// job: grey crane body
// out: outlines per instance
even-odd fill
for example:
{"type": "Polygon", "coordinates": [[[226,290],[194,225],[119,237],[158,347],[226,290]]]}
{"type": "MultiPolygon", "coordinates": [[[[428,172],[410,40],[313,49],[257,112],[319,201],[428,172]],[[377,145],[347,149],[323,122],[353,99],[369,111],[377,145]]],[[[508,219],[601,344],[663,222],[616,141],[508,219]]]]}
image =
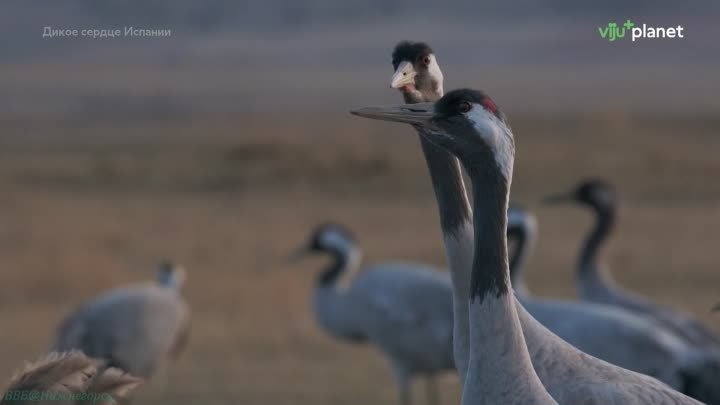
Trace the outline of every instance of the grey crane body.
{"type": "Polygon", "coordinates": [[[533,362],[534,369],[548,391],[558,403],[570,405],[577,404],[600,405],[611,404],[634,405],[686,405],[702,403],[683,394],[654,378],[618,367],[584,353],[556,336],[531,316],[518,302],[519,316],[533,362]]]}
{"type": "Polygon", "coordinates": [[[394,263],[383,263],[382,265],[367,267],[356,279],[348,292],[348,296],[365,307],[373,309],[363,321],[369,338],[392,359],[397,371],[409,377],[417,375],[432,375],[443,371],[455,369],[452,352],[452,287],[449,277],[433,268],[416,264],[394,263]],[[379,295],[378,291],[388,291],[379,295]]]}
{"type": "Polygon", "coordinates": [[[464,165],[473,182],[474,208],[474,260],[471,280],[465,281],[471,291],[467,301],[470,327],[468,331],[470,346],[468,370],[464,385],[463,404],[506,404],[511,403],[534,404],[557,403],[567,405],[587,404],[592,405],[623,404],[640,405],[700,404],[651,377],[620,368],[581,352],[552,333],[533,318],[513,296],[510,289],[505,238],[505,214],[514,158],[514,140],[511,132],[494,102],[482,93],[470,90],[457,90],[447,94],[435,104],[420,104],[391,107],[369,107],[352,111],[357,115],[424,126],[431,141],[455,154],[464,165]]]}
{"type": "Polygon", "coordinates": [[[382,352],[389,361],[400,390],[401,403],[407,404],[411,403],[410,384],[414,377],[428,378],[429,394],[435,396],[433,379],[436,374],[455,369],[452,351],[452,286],[448,275],[429,266],[415,263],[397,262],[382,263],[368,266],[360,270],[361,251],[351,234],[338,224],[328,224],[318,228],[314,233],[307,247],[302,248],[300,252],[318,252],[330,254],[333,258],[330,264],[317,278],[313,299],[313,307],[318,324],[328,333],[337,338],[354,343],[368,342],[382,352]]]}
{"type": "Polygon", "coordinates": [[[618,308],[590,303],[551,299],[543,299],[532,296],[526,285],[524,277],[526,262],[537,235],[537,225],[534,215],[519,208],[510,208],[508,215],[508,238],[514,242],[514,250],[510,258],[510,271],[512,283],[518,299],[529,313],[544,326],[570,344],[588,354],[621,367],[657,378],[677,390],[685,389],[686,367],[693,362],[693,350],[674,334],[653,321],[618,308]]]}
{"type": "Polygon", "coordinates": [[[313,293],[312,305],[316,322],[329,334],[335,338],[354,343],[366,343],[368,338],[357,320],[362,311],[358,315],[351,300],[346,298],[343,293],[330,288],[326,288],[316,287],[313,293]]]}
{"type": "MultiPolygon", "coordinates": [[[[83,305],[66,319],[61,325],[53,349],[57,351],[80,350],[89,356],[107,360],[110,365],[145,378],[150,377],[166,357],[178,354],[183,347],[189,332],[190,312],[188,306],[175,286],[171,284],[147,284],[115,289],[83,305]]],[[[183,270],[177,269],[172,272],[179,272],[183,270]]]]}
{"type": "Polygon", "coordinates": [[[617,201],[614,189],[607,183],[597,180],[589,180],[580,184],[573,192],[552,197],[548,200],[557,202],[573,201],[591,209],[595,215],[595,223],[582,246],[577,267],[577,284],[580,298],[587,301],[615,306],[649,317],[660,323],[694,347],[720,350],[720,340],[717,335],[689,313],[658,304],[640,295],[619,288],[605,265],[600,262],[601,249],[613,229],[616,217],[617,201]]]}
{"type": "Polygon", "coordinates": [[[684,369],[690,359],[692,351],[673,335],[645,319],[600,305],[577,305],[571,302],[559,300],[542,300],[529,297],[522,298],[518,297],[519,301],[536,320],[559,337],[583,352],[618,366],[657,378],[677,390],[682,391],[685,387],[684,369]]]}

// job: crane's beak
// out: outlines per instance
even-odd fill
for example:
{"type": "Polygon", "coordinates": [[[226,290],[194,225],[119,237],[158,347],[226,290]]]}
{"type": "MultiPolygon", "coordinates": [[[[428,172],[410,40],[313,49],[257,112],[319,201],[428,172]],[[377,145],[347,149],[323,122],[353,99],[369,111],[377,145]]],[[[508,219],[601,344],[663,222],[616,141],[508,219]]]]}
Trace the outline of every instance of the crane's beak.
{"type": "Polygon", "coordinates": [[[417,73],[412,63],[405,61],[398,66],[391,79],[390,87],[396,89],[401,89],[407,86],[414,86],[415,81],[415,77],[417,73]]]}
{"type": "Polygon", "coordinates": [[[431,121],[433,117],[433,103],[419,103],[417,104],[407,104],[392,106],[374,106],[355,109],[351,110],[351,114],[372,119],[390,121],[422,126],[423,127],[432,127],[431,121]]]}
{"type": "Polygon", "coordinates": [[[542,199],[542,203],[546,205],[555,205],[559,204],[568,203],[574,200],[574,196],[570,193],[561,193],[557,194],[553,194],[542,199]]]}
{"type": "Polygon", "coordinates": [[[299,248],[292,253],[286,258],[289,263],[293,263],[298,261],[304,258],[311,253],[309,247],[304,245],[299,248]]]}

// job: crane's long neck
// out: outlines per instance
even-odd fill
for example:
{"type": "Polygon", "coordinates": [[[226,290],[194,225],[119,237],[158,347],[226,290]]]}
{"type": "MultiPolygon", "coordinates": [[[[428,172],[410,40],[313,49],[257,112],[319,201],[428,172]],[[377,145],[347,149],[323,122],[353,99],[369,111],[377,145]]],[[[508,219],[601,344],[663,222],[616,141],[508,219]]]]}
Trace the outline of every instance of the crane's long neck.
{"type": "Polygon", "coordinates": [[[462,405],[491,404],[557,404],[543,386],[533,368],[515,305],[515,300],[510,285],[507,250],[506,227],[509,191],[512,174],[512,167],[504,174],[499,168],[489,147],[473,154],[472,159],[462,159],[473,183],[474,233],[475,241],[469,300],[470,332],[470,351],[468,371],[463,392],[462,405]]]}
{"type": "Polygon", "coordinates": [[[530,293],[525,280],[525,267],[533,243],[534,235],[529,226],[519,225],[514,226],[508,226],[507,235],[509,239],[513,240],[513,251],[510,257],[509,262],[510,275],[513,289],[518,297],[529,297],[530,293]]]}
{"type": "MultiPolygon", "coordinates": [[[[417,128],[423,153],[429,172],[439,212],[441,226],[443,233],[446,254],[449,265],[453,287],[453,349],[455,363],[459,373],[461,383],[463,385],[467,371],[469,350],[469,326],[468,303],[470,274],[473,256],[472,213],[468,199],[459,160],[451,154],[430,142],[422,130],[417,128]]],[[[416,93],[403,93],[406,103],[415,103],[427,101],[435,101],[443,95],[441,87],[435,97],[422,98],[416,93]]]]}
{"type": "Polygon", "coordinates": [[[339,287],[341,289],[349,284],[352,277],[359,269],[362,256],[360,249],[355,246],[350,246],[345,249],[331,249],[327,251],[331,256],[331,261],[324,271],[321,272],[318,278],[317,283],[319,287],[334,289],[339,287]]]}
{"type": "Polygon", "coordinates": [[[472,213],[467,196],[460,166],[458,160],[447,152],[434,145],[421,135],[420,141],[429,171],[440,216],[446,254],[449,265],[453,287],[453,308],[454,314],[453,347],[455,362],[462,384],[467,373],[469,349],[469,316],[467,299],[470,289],[470,275],[473,257],[472,213]]]}
{"type": "Polygon", "coordinates": [[[336,248],[326,251],[331,255],[332,259],[328,266],[319,274],[313,294],[313,308],[317,322],[327,331],[334,336],[351,341],[359,342],[367,339],[361,327],[357,326],[357,317],[346,299],[346,290],[360,266],[362,256],[359,247],[352,246],[344,249],[336,248]]]}
{"type": "Polygon", "coordinates": [[[158,285],[165,288],[179,292],[183,286],[184,280],[184,272],[180,270],[171,270],[169,271],[161,271],[158,276],[157,281],[158,285]]]}
{"type": "Polygon", "coordinates": [[[586,238],[581,250],[578,266],[578,280],[581,284],[586,283],[612,283],[612,279],[610,275],[601,265],[600,258],[604,244],[613,228],[615,220],[615,208],[608,206],[606,207],[597,207],[594,209],[595,213],[595,223],[592,229],[586,238]]]}
{"type": "MultiPolygon", "coordinates": [[[[421,133],[420,139],[421,145],[431,179],[440,215],[441,226],[444,234],[448,235],[456,233],[465,225],[472,225],[472,211],[468,200],[459,162],[454,156],[433,144],[421,133]]],[[[469,275],[469,269],[465,272],[469,275]]]]}

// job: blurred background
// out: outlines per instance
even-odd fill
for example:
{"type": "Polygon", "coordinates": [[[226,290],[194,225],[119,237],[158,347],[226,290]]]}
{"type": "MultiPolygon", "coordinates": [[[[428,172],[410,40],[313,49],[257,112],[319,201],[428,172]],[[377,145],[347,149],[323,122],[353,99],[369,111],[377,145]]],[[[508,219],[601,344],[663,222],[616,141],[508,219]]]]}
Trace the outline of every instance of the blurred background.
{"type": "MultiPolygon", "coordinates": [[[[111,287],[153,278],[154,265],[165,256],[184,264],[189,272],[185,293],[194,313],[189,349],[160,379],[143,388],[138,402],[169,404],[183,400],[193,403],[391,404],[397,397],[389,369],[375,350],[335,342],[314,325],[309,298],[321,258],[297,266],[285,260],[319,222],[337,220],[354,230],[369,262],[398,258],[446,266],[434,201],[415,133],[411,128],[353,118],[346,111],[359,105],[400,102],[400,95],[389,88],[392,48],[400,39],[426,40],[434,49],[445,74],[445,88],[470,87],[485,89],[507,113],[518,143],[512,198],[539,216],[539,241],[529,268],[529,285],[541,296],[574,297],[573,270],[580,241],[592,221],[589,213],[573,207],[543,207],[537,203],[544,195],[569,189],[586,176],[601,177],[617,186],[622,205],[618,226],[605,256],[621,285],[695,313],[718,331],[720,321],[708,311],[720,298],[720,188],[719,175],[720,127],[720,3],[710,0],[690,2],[609,0],[590,5],[568,0],[473,1],[443,2],[426,0],[362,1],[294,0],[122,1],[9,1],[0,5],[0,286],[0,375],[5,376],[49,347],[56,324],[76,305],[111,287]],[[684,26],[686,39],[611,42],[601,39],[596,28],[627,20],[654,26],[684,26]],[[171,29],[171,37],[42,38],[45,25],[57,29],[171,29]]],[[[455,378],[443,380],[443,403],[458,402],[455,378]]]]}

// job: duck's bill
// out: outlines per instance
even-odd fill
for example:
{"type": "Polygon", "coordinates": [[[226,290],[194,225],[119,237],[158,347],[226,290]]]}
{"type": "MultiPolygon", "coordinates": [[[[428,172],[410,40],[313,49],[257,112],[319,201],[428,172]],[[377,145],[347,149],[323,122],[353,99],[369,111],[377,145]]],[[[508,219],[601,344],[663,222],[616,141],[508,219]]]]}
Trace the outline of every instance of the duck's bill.
{"type": "Polygon", "coordinates": [[[433,115],[433,103],[420,103],[416,104],[409,104],[390,106],[374,106],[355,109],[350,111],[352,114],[371,119],[381,120],[404,123],[423,126],[430,126],[433,115]]]}
{"type": "Polygon", "coordinates": [[[403,61],[398,67],[391,78],[391,82],[390,87],[396,89],[401,89],[406,86],[414,85],[414,81],[417,74],[411,62],[403,61]]]}

